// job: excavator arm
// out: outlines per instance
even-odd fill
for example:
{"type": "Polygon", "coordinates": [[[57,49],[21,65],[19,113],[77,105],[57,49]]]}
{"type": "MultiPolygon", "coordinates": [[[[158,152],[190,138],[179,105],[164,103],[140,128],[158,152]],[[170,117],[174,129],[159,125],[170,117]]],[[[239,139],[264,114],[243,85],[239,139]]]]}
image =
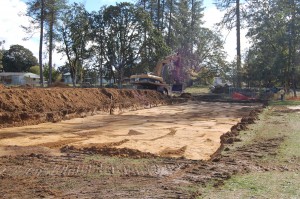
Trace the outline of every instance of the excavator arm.
{"type": "Polygon", "coordinates": [[[155,68],[154,69],[154,73],[152,74],[148,74],[132,75],[130,78],[130,82],[135,85],[139,88],[156,90],[163,93],[168,93],[168,87],[169,87],[164,81],[163,72],[165,69],[165,67],[169,67],[168,68],[171,73],[173,79],[172,90],[178,92],[182,92],[183,87],[181,73],[182,75],[181,69],[182,71],[180,56],[177,54],[173,54],[158,62],[155,68]]]}
{"type": "Polygon", "coordinates": [[[154,72],[154,74],[161,77],[165,66],[169,65],[173,65],[174,63],[175,62],[179,60],[180,59],[178,55],[176,54],[172,55],[171,55],[160,61],[159,61],[155,67],[154,72]]]}
{"type": "Polygon", "coordinates": [[[177,53],[178,54],[174,54],[167,57],[163,60],[159,61],[155,68],[154,73],[156,75],[161,77],[163,76],[163,72],[165,67],[169,67],[173,80],[174,81],[172,85],[172,91],[174,91],[181,92],[183,88],[182,79],[182,73],[181,58],[179,54],[177,53]]]}

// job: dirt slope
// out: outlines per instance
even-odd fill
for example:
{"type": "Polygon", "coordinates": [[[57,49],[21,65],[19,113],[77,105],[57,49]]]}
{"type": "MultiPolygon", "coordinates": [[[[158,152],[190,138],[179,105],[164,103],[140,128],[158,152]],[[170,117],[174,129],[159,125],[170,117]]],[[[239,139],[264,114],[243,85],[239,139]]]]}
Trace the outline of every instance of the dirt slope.
{"type": "Polygon", "coordinates": [[[91,88],[87,89],[77,88],[49,88],[45,89],[37,88],[8,88],[0,87],[0,128],[15,126],[21,126],[46,122],[56,122],[64,119],[68,119],[76,117],[83,117],[88,115],[92,115],[98,112],[104,112],[109,113],[118,112],[127,109],[135,110],[136,109],[167,103],[168,98],[155,91],[145,90],[128,90],[106,89],[91,88]]]}

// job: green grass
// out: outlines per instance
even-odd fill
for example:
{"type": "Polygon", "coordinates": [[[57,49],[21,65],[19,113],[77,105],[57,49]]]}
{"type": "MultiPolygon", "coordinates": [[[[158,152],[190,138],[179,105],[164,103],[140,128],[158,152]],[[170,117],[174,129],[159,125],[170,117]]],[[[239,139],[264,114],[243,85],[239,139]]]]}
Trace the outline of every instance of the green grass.
{"type": "Polygon", "coordinates": [[[274,106],[279,106],[277,105],[283,106],[287,106],[300,105],[300,101],[285,100],[283,101],[271,101],[270,100],[269,105],[274,106]]]}
{"type": "Polygon", "coordinates": [[[294,112],[282,112],[278,111],[278,105],[267,108],[260,116],[260,120],[256,122],[256,124],[249,126],[249,130],[241,132],[241,136],[242,142],[236,143],[229,148],[234,151],[237,147],[250,145],[264,139],[269,139],[281,137],[285,139],[284,140],[276,151],[277,155],[268,155],[262,158],[254,158],[253,161],[255,161],[269,169],[268,171],[255,171],[245,174],[240,174],[232,176],[232,178],[224,182],[224,186],[215,189],[212,185],[209,185],[205,188],[201,188],[200,191],[203,194],[198,198],[208,198],[212,199],[217,198],[289,198],[300,198],[300,173],[299,169],[300,161],[300,113],[294,112]],[[277,107],[276,111],[273,110],[277,107]]]}
{"type": "Polygon", "coordinates": [[[225,184],[221,189],[211,188],[208,192],[204,192],[200,198],[208,198],[212,199],[216,198],[226,198],[230,199],[237,198],[290,198],[300,198],[300,189],[299,185],[300,179],[300,174],[293,172],[285,172],[273,171],[271,172],[265,172],[261,173],[259,172],[242,175],[237,175],[228,180],[225,184]]]}
{"type": "Polygon", "coordinates": [[[193,87],[189,87],[185,88],[184,92],[194,94],[205,94],[210,93],[209,87],[207,86],[191,86],[193,87]]]}
{"type": "Polygon", "coordinates": [[[300,146],[299,148],[300,142],[300,113],[291,113],[287,115],[287,132],[286,137],[287,135],[287,137],[284,142],[280,147],[278,151],[278,160],[280,157],[281,162],[283,163],[296,158],[300,163],[300,146]]]}

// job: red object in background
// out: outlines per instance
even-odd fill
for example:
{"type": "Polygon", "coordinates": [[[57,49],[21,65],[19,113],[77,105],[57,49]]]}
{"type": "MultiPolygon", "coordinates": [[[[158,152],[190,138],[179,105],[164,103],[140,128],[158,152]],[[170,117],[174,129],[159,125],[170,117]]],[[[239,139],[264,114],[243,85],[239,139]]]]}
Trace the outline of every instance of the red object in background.
{"type": "Polygon", "coordinates": [[[249,100],[253,98],[251,98],[246,96],[240,93],[235,92],[232,94],[232,98],[235,100],[249,100]]]}

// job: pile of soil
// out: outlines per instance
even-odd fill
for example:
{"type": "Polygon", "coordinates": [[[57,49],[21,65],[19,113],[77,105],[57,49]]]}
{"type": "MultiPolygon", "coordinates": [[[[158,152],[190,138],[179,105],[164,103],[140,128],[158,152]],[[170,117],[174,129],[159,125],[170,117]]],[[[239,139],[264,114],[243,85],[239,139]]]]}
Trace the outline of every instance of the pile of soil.
{"type": "Polygon", "coordinates": [[[104,88],[100,89],[96,88],[38,88],[9,88],[1,87],[0,94],[0,128],[16,126],[20,126],[36,124],[46,122],[57,122],[64,119],[69,119],[77,117],[83,117],[101,112],[113,114],[114,113],[126,110],[134,110],[146,107],[156,106],[162,104],[168,103],[168,97],[165,96],[155,91],[147,90],[128,90],[108,89],[104,88]]]}
{"type": "Polygon", "coordinates": [[[298,96],[296,97],[291,97],[286,100],[293,101],[300,101],[300,97],[298,96]]]}

